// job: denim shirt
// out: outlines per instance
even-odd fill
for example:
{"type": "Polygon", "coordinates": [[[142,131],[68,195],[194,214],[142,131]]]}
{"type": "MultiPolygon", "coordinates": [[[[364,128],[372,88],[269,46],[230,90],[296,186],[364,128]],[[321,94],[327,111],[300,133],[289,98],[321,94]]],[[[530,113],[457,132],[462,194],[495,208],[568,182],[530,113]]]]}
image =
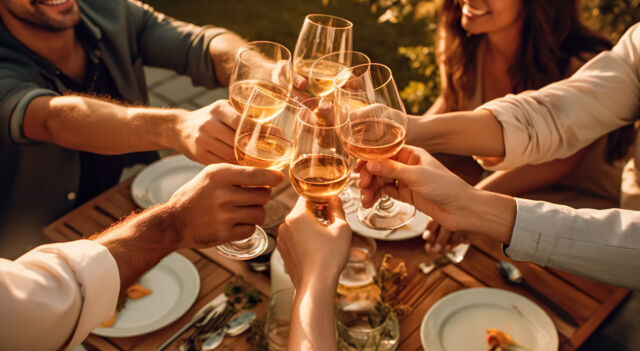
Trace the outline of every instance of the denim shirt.
{"type": "MultiPolygon", "coordinates": [[[[24,233],[34,237],[40,234],[42,228],[77,205],[80,183],[81,165],[79,152],[51,144],[35,142],[26,138],[22,133],[23,118],[27,106],[36,97],[46,95],[57,95],[74,90],[55,65],[34,53],[16,39],[0,21],[0,247],[24,233]]],[[[87,52],[90,59],[98,55],[106,68],[121,100],[131,104],[147,104],[148,96],[143,69],[144,65],[167,68],[190,76],[194,84],[212,88],[218,85],[213,64],[208,49],[210,41],[226,30],[213,27],[201,27],[178,21],[155,11],[150,7],[136,1],[118,0],[77,0],[81,14],[81,27],[91,43],[84,48],[93,47],[94,52],[87,52]]]]}

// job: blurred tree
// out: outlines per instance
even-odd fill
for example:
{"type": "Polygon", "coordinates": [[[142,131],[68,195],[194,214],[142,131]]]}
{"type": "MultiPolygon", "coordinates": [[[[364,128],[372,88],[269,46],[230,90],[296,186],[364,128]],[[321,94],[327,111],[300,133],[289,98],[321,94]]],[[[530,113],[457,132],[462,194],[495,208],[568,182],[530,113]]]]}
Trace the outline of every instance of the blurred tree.
{"type": "MultiPolygon", "coordinates": [[[[377,17],[380,23],[386,22],[397,23],[405,21],[418,21],[423,23],[426,30],[426,36],[410,46],[399,46],[397,50],[398,54],[407,58],[414,75],[413,79],[401,90],[401,95],[404,100],[408,113],[424,113],[435,100],[439,94],[440,88],[440,81],[435,52],[435,42],[439,11],[443,0],[353,0],[362,3],[369,3],[370,9],[377,17]]],[[[640,0],[621,1],[617,0],[583,0],[583,14],[585,23],[592,28],[605,34],[615,43],[619,38],[631,25],[640,20],[640,0]]]]}

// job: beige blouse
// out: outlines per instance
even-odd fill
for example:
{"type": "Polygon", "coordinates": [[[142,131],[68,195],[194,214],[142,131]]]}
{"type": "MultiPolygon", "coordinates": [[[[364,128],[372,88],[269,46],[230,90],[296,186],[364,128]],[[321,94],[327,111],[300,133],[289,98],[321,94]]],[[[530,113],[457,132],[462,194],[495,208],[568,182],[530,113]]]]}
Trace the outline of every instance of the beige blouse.
{"type": "MultiPolygon", "coordinates": [[[[577,190],[584,191],[611,201],[618,204],[621,194],[620,190],[622,170],[625,164],[625,160],[619,160],[610,164],[606,162],[606,146],[607,136],[605,135],[594,142],[589,148],[581,161],[571,173],[557,183],[577,190]]],[[[486,46],[483,41],[478,48],[476,63],[476,81],[474,95],[464,104],[464,110],[474,110],[480,106],[485,102],[483,88],[483,68],[486,46]]],[[[570,200],[566,202],[575,205],[585,202],[577,199],[574,201],[570,200]]]]}
{"type": "MultiPolygon", "coordinates": [[[[502,125],[505,148],[505,159],[492,169],[509,169],[526,164],[536,164],[569,156],[609,132],[640,119],[640,24],[636,24],[628,30],[613,49],[600,54],[586,64],[570,78],[547,86],[541,89],[495,100],[479,107],[490,111],[502,125]]],[[[640,212],[620,209],[599,210],[587,209],[575,209],[545,202],[517,199],[517,214],[510,244],[505,252],[514,259],[530,261],[618,285],[640,290],[640,212]]],[[[638,172],[640,148],[636,142],[634,160],[629,161],[623,174],[623,205],[638,209],[638,172]]]]}

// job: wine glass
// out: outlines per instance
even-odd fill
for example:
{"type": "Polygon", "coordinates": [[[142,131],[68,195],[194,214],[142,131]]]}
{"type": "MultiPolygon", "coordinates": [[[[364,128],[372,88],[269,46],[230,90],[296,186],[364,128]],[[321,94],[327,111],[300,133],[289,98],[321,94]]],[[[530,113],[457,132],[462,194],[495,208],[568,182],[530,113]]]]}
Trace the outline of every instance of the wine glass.
{"type": "Polygon", "coordinates": [[[353,24],[349,21],[335,16],[316,14],[312,14],[306,16],[298,38],[294,52],[293,61],[295,71],[309,81],[309,72],[314,62],[319,58],[327,54],[352,50],[352,30],[353,24]]]}
{"type": "MultiPolygon", "coordinates": [[[[364,161],[380,161],[394,156],[403,146],[406,138],[407,118],[404,106],[400,97],[390,69],[382,64],[371,63],[355,66],[343,71],[336,77],[336,81],[345,80],[336,88],[337,112],[341,119],[349,121],[341,127],[341,135],[351,155],[364,161]]],[[[381,197],[372,208],[366,209],[361,206],[358,210],[358,217],[362,224],[372,229],[381,230],[395,229],[409,222],[415,216],[415,208],[409,204],[394,200],[382,191],[381,197]]]]}
{"type": "MultiPolygon", "coordinates": [[[[355,51],[338,51],[323,56],[317,59],[312,65],[309,74],[308,90],[316,96],[326,96],[334,93],[336,84],[341,85],[345,80],[346,76],[336,83],[335,78],[340,72],[348,68],[362,64],[370,63],[370,58],[363,53],[355,51]]],[[[350,178],[347,185],[339,195],[344,209],[348,212],[353,211],[358,208],[359,203],[356,199],[356,196],[351,189],[352,184],[359,178],[359,174],[351,169],[350,178]]]]}
{"type": "Polygon", "coordinates": [[[370,59],[363,53],[355,51],[338,51],[323,56],[317,59],[312,65],[309,71],[309,75],[308,88],[311,93],[316,96],[325,96],[333,93],[335,89],[336,84],[340,84],[344,83],[344,78],[339,83],[335,81],[336,76],[342,71],[348,68],[362,64],[370,63],[370,59]]]}
{"type": "Polygon", "coordinates": [[[299,195],[313,202],[314,212],[320,222],[328,224],[325,211],[329,200],[339,194],[348,183],[350,170],[350,157],[339,136],[342,125],[336,117],[334,106],[335,100],[328,98],[311,98],[302,102],[308,109],[302,110],[298,116],[293,155],[289,171],[292,186],[299,195]]]}
{"type": "MultiPolygon", "coordinates": [[[[246,102],[242,116],[235,134],[234,145],[234,151],[239,165],[258,167],[277,170],[281,170],[289,164],[293,150],[292,146],[296,122],[296,117],[305,106],[291,99],[274,93],[257,86],[252,89],[250,96],[246,102]]],[[[230,258],[244,260],[256,257],[263,253],[268,247],[267,233],[257,225],[255,232],[248,238],[242,240],[230,242],[217,246],[218,251],[230,258]]]]}
{"type": "MultiPolygon", "coordinates": [[[[230,79],[229,90],[229,97],[231,104],[239,114],[244,113],[246,103],[255,86],[264,90],[285,98],[289,96],[292,90],[293,80],[291,54],[287,48],[277,43],[266,41],[255,41],[241,47],[237,52],[235,62],[230,79]]],[[[270,112],[276,113],[282,105],[268,106],[264,103],[279,103],[273,99],[267,98],[264,102],[254,101],[254,109],[247,111],[251,115],[260,115],[267,118],[270,112]]]]}

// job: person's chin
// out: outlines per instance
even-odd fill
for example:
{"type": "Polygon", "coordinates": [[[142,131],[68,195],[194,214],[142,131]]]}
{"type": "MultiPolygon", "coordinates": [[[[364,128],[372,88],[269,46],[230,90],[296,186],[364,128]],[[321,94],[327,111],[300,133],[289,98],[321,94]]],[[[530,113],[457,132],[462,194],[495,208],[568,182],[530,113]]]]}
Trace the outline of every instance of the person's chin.
{"type": "Polygon", "coordinates": [[[463,17],[461,21],[461,25],[463,29],[467,32],[468,35],[473,35],[482,34],[487,32],[486,27],[483,23],[478,23],[479,21],[473,19],[471,20],[467,19],[463,17]]]}
{"type": "Polygon", "coordinates": [[[56,5],[37,4],[44,26],[54,30],[63,30],[74,27],[80,20],[80,14],[79,9],[75,0],[70,0],[61,3],[58,1],[51,2],[56,5]]]}

